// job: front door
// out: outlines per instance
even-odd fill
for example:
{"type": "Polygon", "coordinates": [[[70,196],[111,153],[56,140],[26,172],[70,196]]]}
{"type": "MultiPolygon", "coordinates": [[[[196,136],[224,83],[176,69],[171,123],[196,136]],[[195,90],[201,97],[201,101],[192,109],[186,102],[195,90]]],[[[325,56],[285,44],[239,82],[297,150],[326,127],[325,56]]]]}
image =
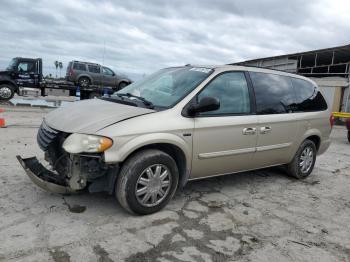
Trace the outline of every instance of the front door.
{"type": "Polygon", "coordinates": [[[30,61],[22,60],[18,62],[16,70],[16,81],[19,86],[28,87],[36,87],[37,77],[38,77],[37,73],[36,64],[34,61],[30,61]]]}
{"type": "Polygon", "coordinates": [[[103,67],[103,85],[106,86],[114,88],[116,87],[116,80],[114,72],[110,69],[106,67],[103,67]]]}
{"type": "Polygon", "coordinates": [[[252,99],[252,93],[247,84],[245,72],[227,72],[217,76],[196,96],[197,102],[202,98],[206,96],[218,98],[220,102],[220,108],[214,111],[201,113],[195,118],[195,127],[193,141],[193,155],[191,179],[230,173],[251,169],[252,167],[252,160],[256,149],[257,135],[257,116],[253,114],[252,99]]]}

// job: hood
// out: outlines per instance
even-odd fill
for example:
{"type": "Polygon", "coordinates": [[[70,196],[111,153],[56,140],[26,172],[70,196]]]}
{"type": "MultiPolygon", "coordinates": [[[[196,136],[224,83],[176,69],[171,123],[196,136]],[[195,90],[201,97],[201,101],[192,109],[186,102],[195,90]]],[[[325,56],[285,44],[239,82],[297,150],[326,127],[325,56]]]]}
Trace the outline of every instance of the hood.
{"type": "Polygon", "coordinates": [[[80,133],[93,134],[105,127],[124,120],[130,118],[150,113],[157,112],[154,110],[138,107],[130,106],[113,102],[111,102],[99,99],[91,99],[72,103],[69,105],[55,110],[46,115],[44,119],[47,124],[54,129],[69,133],[80,133]]]}
{"type": "Polygon", "coordinates": [[[0,76],[8,76],[10,73],[10,71],[5,71],[7,70],[3,71],[0,71],[0,76]]]}

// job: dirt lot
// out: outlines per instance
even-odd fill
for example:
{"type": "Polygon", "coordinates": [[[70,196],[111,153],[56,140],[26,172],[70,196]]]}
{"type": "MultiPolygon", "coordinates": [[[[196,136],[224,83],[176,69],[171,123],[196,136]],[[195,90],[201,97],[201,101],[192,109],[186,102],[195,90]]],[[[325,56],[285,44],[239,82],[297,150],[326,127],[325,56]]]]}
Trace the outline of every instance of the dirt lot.
{"type": "Polygon", "coordinates": [[[36,144],[36,132],[43,116],[49,109],[25,107],[6,107],[7,111],[5,115],[8,127],[0,130],[0,261],[261,261],[271,262],[294,261],[350,261],[350,146],[346,139],[344,127],[335,127],[332,134],[333,142],[329,150],[323,155],[319,157],[313,174],[304,181],[297,181],[286,176],[282,170],[277,168],[233,175],[189,183],[170,203],[165,210],[154,215],[139,217],[128,214],[119,206],[114,197],[102,194],[63,196],[48,193],[36,187],[25,174],[14,156],[18,154],[26,157],[37,155],[42,160],[43,154],[36,144]]]}

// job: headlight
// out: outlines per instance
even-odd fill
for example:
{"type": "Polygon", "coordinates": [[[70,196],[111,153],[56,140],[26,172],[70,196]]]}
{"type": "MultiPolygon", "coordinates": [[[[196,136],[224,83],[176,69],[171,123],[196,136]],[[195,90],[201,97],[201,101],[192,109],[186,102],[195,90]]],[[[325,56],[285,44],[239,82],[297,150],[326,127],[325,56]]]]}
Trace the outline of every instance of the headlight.
{"type": "Polygon", "coordinates": [[[113,142],[112,139],[105,137],[91,135],[79,134],[72,134],[63,142],[63,147],[66,152],[73,153],[96,153],[103,152],[112,146],[113,142]]]}

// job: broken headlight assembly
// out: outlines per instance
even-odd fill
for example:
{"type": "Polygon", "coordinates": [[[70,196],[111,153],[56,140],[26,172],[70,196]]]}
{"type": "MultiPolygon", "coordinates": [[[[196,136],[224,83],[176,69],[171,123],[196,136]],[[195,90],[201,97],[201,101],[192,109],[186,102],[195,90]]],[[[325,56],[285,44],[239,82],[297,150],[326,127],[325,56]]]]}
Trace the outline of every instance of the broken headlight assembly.
{"type": "Polygon", "coordinates": [[[62,147],[66,152],[74,154],[83,153],[99,153],[103,152],[109,148],[113,145],[113,140],[109,138],[100,136],[81,134],[71,134],[64,142],[62,147]]]}

